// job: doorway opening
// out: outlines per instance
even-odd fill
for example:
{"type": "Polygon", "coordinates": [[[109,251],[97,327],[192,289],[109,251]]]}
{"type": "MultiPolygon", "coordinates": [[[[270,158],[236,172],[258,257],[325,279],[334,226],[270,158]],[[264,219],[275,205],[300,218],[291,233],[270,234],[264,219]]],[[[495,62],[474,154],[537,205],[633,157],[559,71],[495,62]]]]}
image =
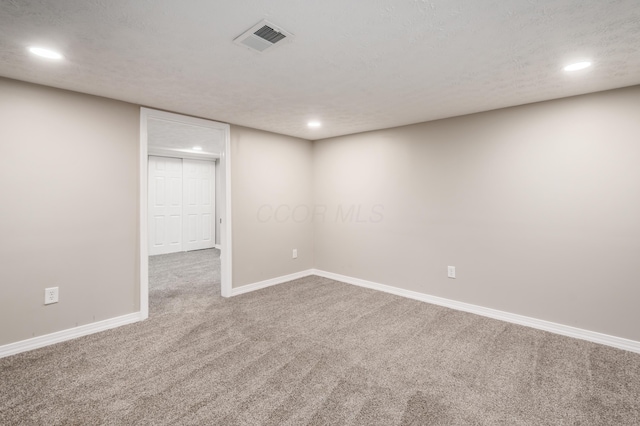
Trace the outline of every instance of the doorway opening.
{"type": "MultiPolygon", "coordinates": [[[[215,194],[215,212],[197,210],[191,213],[189,218],[174,219],[174,227],[159,228],[161,233],[165,231],[176,233],[179,229],[181,236],[171,238],[180,242],[180,252],[183,245],[197,249],[198,245],[188,242],[191,237],[182,236],[183,229],[198,237],[200,246],[212,243],[220,250],[221,296],[231,297],[231,267],[232,263],[231,236],[230,165],[230,128],[228,124],[151,109],[142,107],[141,111],[140,138],[140,218],[139,242],[140,252],[140,311],[144,320],[149,314],[149,271],[150,221],[149,214],[152,208],[149,204],[149,156],[158,159],[174,159],[165,161],[172,164],[175,170],[177,162],[193,165],[202,165],[201,170],[206,170],[206,164],[215,164],[214,173],[210,181],[216,188],[208,194],[215,194]],[[207,235],[211,238],[215,238],[215,242],[207,242],[207,235]],[[200,223],[190,228],[191,224],[200,223]]],[[[206,197],[207,189],[202,186],[191,193],[206,197]]],[[[157,226],[161,227],[163,220],[160,216],[157,226]]],[[[165,215],[168,221],[172,215],[168,213],[165,215]]],[[[184,186],[185,190],[190,190],[188,186],[184,186]]],[[[173,192],[182,194],[182,190],[173,192]]],[[[174,179],[174,187],[178,180],[174,179]]]]}

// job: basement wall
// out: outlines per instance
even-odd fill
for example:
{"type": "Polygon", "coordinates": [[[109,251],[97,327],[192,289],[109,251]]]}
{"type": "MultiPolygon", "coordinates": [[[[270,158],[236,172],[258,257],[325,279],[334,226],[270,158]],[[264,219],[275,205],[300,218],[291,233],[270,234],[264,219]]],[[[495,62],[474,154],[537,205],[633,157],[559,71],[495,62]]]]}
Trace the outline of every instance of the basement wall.
{"type": "Polygon", "coordinates": [[[320,270],[638,341],[640,341],[640,167],[640,86],[516,107],[426,123],[316,141],[313,146],[315,204],[327,210],[325,216],[315,221],[315,267],[320,270]],[[447,278],[447,266],[456,266],[457,278],[447,278]]]}
{"type": "Polygon", "coordinates": [[[313,267],[313,224],[309,208],[312,204],[312,143],[306,140],[233,125],[231,131],[233,239],[233,284],[234,288],[307,270],[313,267]],[[297,259],[292,258],[293,249],[297,249],[297,259]]]}
{"type": "Polygon", "coordinates": [[[138,175],[139,107],[127,103],[0,78],[0,260],[0,345],[6,344],[139,311],[138,232],[138,175]],[[48,287],[59,287],[59,303],[44,306],[44,290],[48,287]]]}
{"type": "MultiPolygon", "coordinates": [[[[43,336],[139,312],[139,229],[138,194],[140,118],[140,106],[132,104],[8,79],[0,78],[0,228],[0,347],[43,336]],[[59,303],[44,306],[44,290],[48,287],[59,287],[59,303]]],[[[309,269],[313,266],[313,226],[311,221],[279,221],[272,215],[267,221],[258,217],[261,207],[295,206],[311,204],[312,142],[239,126],[231,126],[232,171],[233,288],[309,269]],[[298,249],[298,259],[292,259],[292,248],[298,249]]]]}

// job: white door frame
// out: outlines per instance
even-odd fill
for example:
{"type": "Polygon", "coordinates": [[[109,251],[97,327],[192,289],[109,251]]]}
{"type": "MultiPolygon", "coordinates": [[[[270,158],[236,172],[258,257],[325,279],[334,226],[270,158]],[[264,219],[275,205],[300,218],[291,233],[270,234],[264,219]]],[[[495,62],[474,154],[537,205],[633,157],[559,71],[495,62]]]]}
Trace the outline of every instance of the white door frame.
{"type": "Polygon", "coordinates": [[[220,130],[224,133],[225,142],[223,150],[220,154],[219,165],[221,169],[220,217],[222,221],[220,240],[221,252],[221,296],[231,298],[232,281],[231,195],[230,128],[228,124],[141,107],[140,124],[140,140],[139,209],[139,234],[140,296],[140,313],[143,319],[147,319],[149,314],[148,233],[148,208],[147,204],[148,188],[148,158],[149,152],[147,127],[149,118],[220,130]]]}

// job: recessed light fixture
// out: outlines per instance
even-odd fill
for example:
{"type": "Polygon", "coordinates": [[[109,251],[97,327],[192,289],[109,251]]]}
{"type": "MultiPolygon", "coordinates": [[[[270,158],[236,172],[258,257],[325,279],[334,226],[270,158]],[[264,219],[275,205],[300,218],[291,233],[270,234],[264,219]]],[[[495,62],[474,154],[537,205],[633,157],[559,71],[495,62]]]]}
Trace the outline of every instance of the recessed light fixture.
{"type": "Polygon", "coordinates": [[[202,149],[203,148],[199,146],[195,146],[191,148],[196,151],[201,151],[202,149]]]}
{"type": "Polygon", "coordinates": [[[566,66],[564,68],[565,71],[575,71],[584,69],[589,67],[592,65],[591,62],[587,61],[583,61],[583,62],[574,63],[566,66]]]}
{"type": "Polygon", "coordinates": [[[321,126],[321,123],[318,121],[309,121],[308,123],[308,127],[313,128],[317,128],[321,126]]]}
{"type": "Polygon", "coordinates": [[[49,59],[52,59],[59,60],[63,58],[63,55],[55,51],[39,47],[31,47],[28,49],[32,54],[49,59]]]}

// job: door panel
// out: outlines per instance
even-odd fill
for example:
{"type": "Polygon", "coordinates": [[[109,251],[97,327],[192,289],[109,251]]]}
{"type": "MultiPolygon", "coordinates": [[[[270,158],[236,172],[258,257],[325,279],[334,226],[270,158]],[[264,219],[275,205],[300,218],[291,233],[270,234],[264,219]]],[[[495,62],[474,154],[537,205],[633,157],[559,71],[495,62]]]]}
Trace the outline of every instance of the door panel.
{"type": "Polygon", "coordinates": [[[165,216],[157,216],[153,218],[154,220],[154,235],[152,239],[154,246],[160,246],[164,245],[165,239],[164,241],[165,220],[165,216]]]}
{"type": "Polygon", "coordinates": [[[149,255],[172,253],[183,250],[182,235],[182,159],[150,156],[148,165],[149,175],[148,207],[149,223],[153,225],[149,227],[149,255]]]}
{"type": "Polygon", "coordinates": [[[181,247],[182,241],[182,237],[181,233],[182,229],[182,219],[180,215],[173,215],[169,218],[170,224],[168,228],[170,234],[168,240],[170,245],[178,247],[181,247]]]}
{"type": "Polygon", "coordinates": [[[153,255],[209,248],[215,246],[215,198],[213,192],[215,185],[215,162],[205,161],[149,156],[149,196],[148,201],[149,227],[149,254],[153,255]]]}
{"type": "Polygon", "coordinates": [[[204,239],[210,241],[215,241],[215,238],[213,238],[212,231],[212,225],[214,221],[213,215],[207,214],[203,214],[203,219],[202,224],[203,228],[202,233],[204,239]]]}
{"type": "Polygon", "coordinates": [[[212,191],[215,186],[214,162],[209,161],[183,159],[183,176],[185,200],[184,207],[184,222],[185,236],[182,248],[186,251],[215,247],[215,236],[212,231],[214,223],[215,206],[212,191]]]}

